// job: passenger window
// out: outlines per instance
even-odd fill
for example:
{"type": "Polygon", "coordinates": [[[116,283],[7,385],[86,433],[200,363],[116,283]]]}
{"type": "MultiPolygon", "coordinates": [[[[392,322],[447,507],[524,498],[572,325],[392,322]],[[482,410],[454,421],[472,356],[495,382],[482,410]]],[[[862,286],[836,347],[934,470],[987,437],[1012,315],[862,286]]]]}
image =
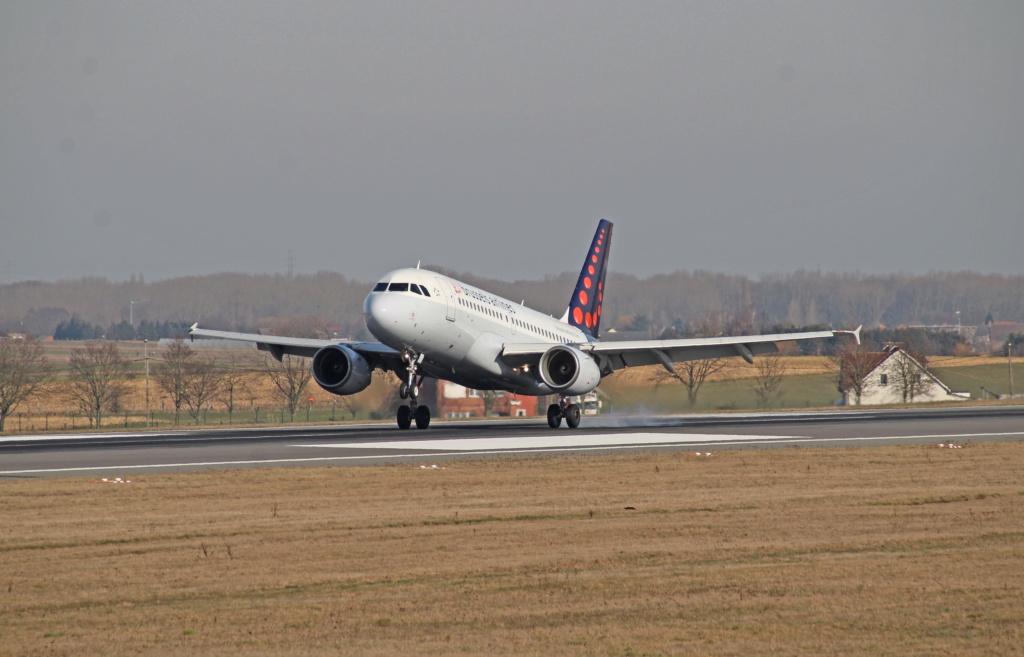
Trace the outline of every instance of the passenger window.
{"type": "Polygon", "coordinates": [[[387,290],[388,286],[387,282],[378,282],[374,287],[372,291],[375,292],[382,292],[387,290]]]}
{"type": "Polygon", "coordinates": [[[392,292],[404,292],[408,291],[409,283],[391,283],[388,289],[392,292]]]}

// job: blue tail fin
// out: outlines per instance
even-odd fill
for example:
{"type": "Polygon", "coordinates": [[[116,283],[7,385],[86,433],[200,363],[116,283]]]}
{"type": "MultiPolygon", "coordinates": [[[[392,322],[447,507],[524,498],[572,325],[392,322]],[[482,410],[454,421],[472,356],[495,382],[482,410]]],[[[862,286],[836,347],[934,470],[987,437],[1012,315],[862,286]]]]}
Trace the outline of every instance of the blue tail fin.
{"type": "Polygon", "coordinates": [[[613,224],[603,218],[599,223],[568,307],[564,321],[578,328],[588,335],[596,339],[599,335],[599,327],[602,311],[605,280],[613,224]]]}

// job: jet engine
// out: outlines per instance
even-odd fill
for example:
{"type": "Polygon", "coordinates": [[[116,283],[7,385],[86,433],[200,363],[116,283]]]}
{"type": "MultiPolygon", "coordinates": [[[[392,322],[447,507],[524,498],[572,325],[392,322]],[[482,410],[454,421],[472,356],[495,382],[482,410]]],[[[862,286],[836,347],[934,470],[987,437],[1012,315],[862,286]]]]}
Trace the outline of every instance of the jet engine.
{"type": "Polygon", "coordinates": [[[601,378],[599,366],[593,358],[574,347],[566,345],[559,345],[551,348],[542,355],[539,364],[539,373],[543,382],[554,391],[564,395],[581,395],[591,391],[597,386],[601,378]]]}
{"type": "Polygon", "coordinates": [[[317,384],[327,391],[339,395],[349,395],[357,393],[365,389],[371,381],[372,369],[364,357],[345,345],[336,344],[321,348],[314,354],[312,362],[312,374],[317,384]]]}

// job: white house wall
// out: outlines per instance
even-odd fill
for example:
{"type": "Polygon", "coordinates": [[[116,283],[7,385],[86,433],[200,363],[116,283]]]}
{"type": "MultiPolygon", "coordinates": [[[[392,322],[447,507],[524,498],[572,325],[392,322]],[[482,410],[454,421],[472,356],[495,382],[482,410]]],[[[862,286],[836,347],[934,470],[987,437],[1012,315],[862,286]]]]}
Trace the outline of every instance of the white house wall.
{"type": "MultiPolygon", "coordinates": [[[[895,358],[910,358],[904,352],[899,351],[883,361],[866,379],[860,402],[861,405],[875,405],[904,403],[901,387],[897,383],[895,358]],[[886,375],[888,382],[885,386],[881,383],[882,375],[886,375]]],[[[943,401],[963,401],[970,398],[969,393],[957,393],[953,392],[914,360],[914,364],[919,368],[922,377],[933,381],[928,389],[915,395],[911,403],[923,403],[943,401]]],[[[844,396],[846,405],[857,405],[856,397],[851,391],[844,396]]]]}

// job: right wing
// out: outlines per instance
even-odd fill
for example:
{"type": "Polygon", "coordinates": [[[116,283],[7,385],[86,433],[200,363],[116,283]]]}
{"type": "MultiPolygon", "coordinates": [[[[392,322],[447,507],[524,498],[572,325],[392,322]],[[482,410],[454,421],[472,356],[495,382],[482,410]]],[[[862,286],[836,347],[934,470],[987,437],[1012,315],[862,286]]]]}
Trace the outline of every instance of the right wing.
{"type": "MultiPolygon", "coordinates": [[[[777,342],[828,338],[843,334],[851,334],[860,343],[860,327],[853,331],[833,330],[793,333],[665,340],[652,340],[609,342],[597,341],[573,345],[581,351],[592,355],[598,362],[604,375],[628,367],[660,364],[672,372],[674,362],[739,356],[752,363],[755,355],[778,352],[777,342]]],[[[555,344],[515,344],[509,343],[504,346],[501,358],[511,365],[536,364],[542,354],[555,344]]]]}
{"type": "Polygon", "coordinates": [[[311,357],[321,348],[337,344],[345,346],[362,355],[374,368],[387,370],[400,371],[405,368],[400,353],[390,347],[379,342],[351,342],[347,341],[276,336],[202,329],[195,323],[190,329],[190,337],[215,338],[255,343],[258,349],[269,352],[275,359],[280,360],[285,354],[307,357],[311,357]]]}
{"type": "Polygon", "coordinates": [[[611,342],[597,342],[580,345],[581,351],[589,352],[613,370],[636,366],[661,364],[670,371],[674,370],[671,363],[696,360],[739,356],[752,363],[755,355],[778,352],[777,342],[829,338],[840,332],[824,331],[749,336],[725,336],[721,337],[611,342]]]}

